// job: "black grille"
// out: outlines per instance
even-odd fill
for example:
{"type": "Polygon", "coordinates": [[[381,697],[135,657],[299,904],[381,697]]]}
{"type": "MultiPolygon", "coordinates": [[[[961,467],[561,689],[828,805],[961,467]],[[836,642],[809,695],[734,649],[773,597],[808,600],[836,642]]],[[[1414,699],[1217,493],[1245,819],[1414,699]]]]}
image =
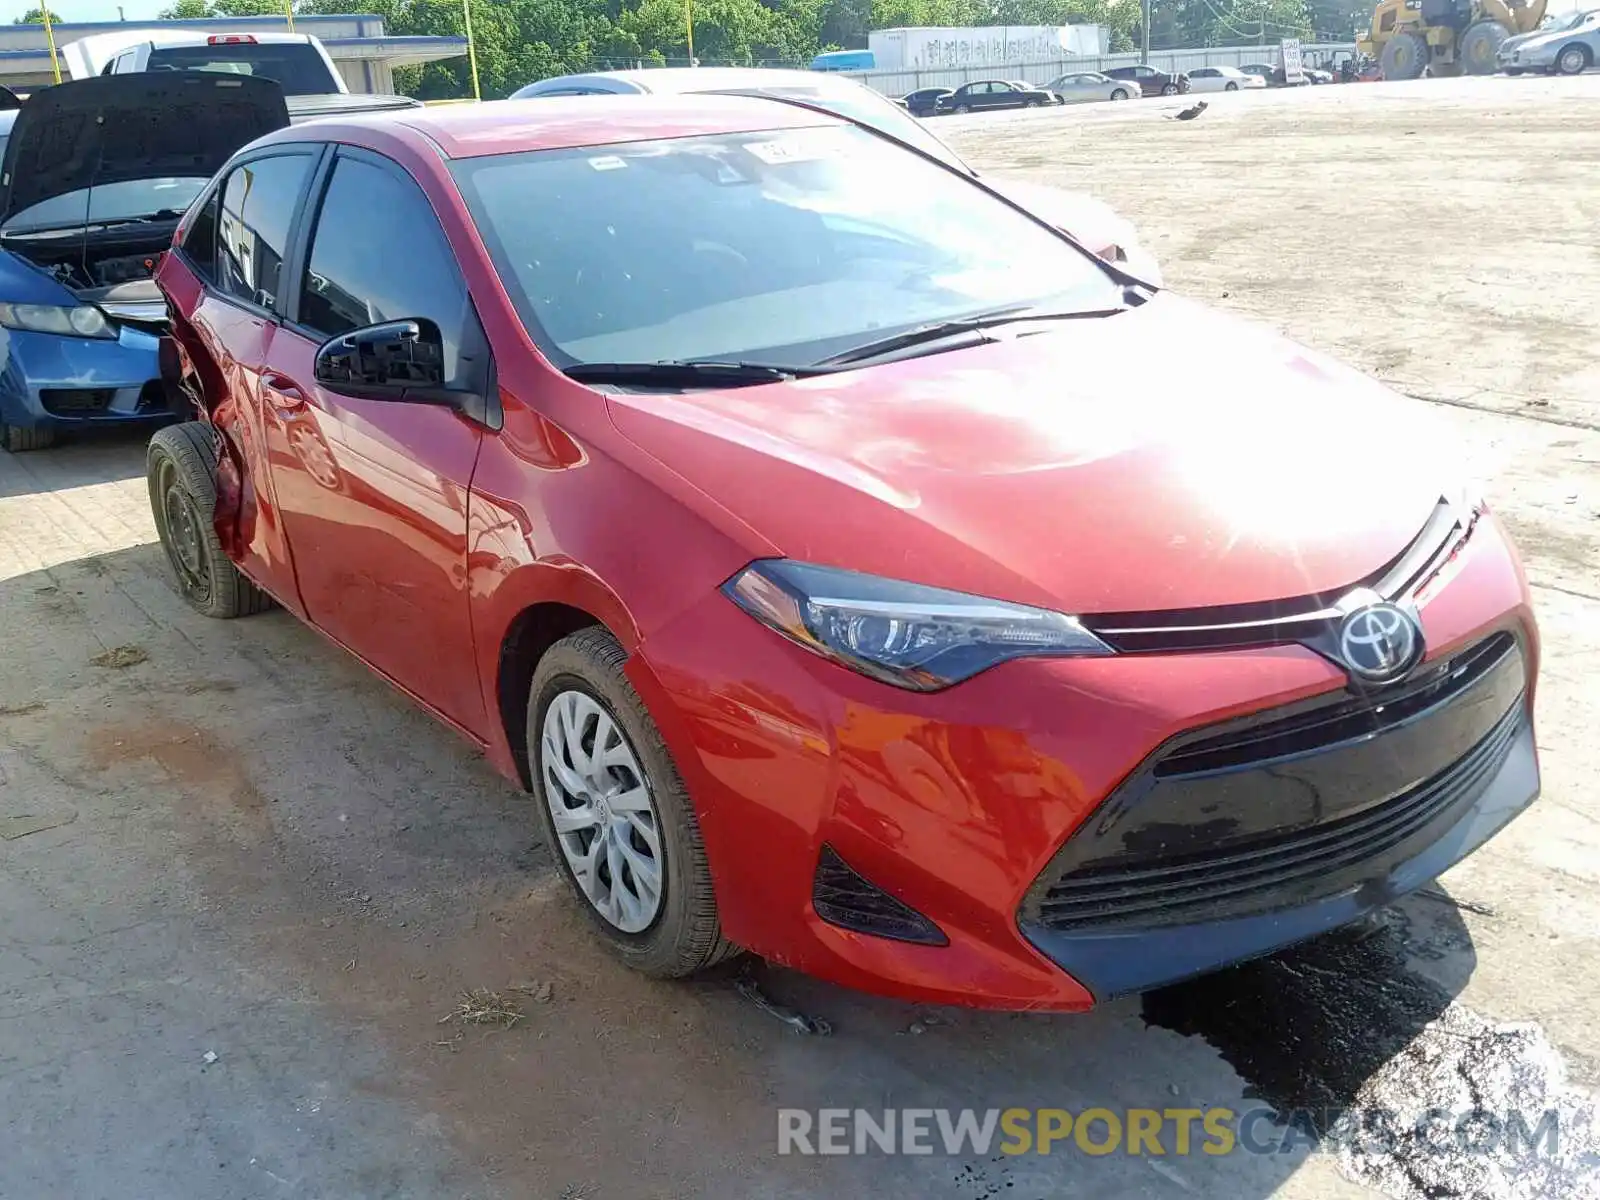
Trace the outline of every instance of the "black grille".
{"type": "Polygon", "coordinates": [[[1158,778],[1234,769],[1273,759],[1284,759],[1400,727],[1445,698],[1471,687],[1516,648],[1510,634],[1498,634],[1443,664],[1416,675],[1376,697],[1360,695],[1226,733],[1189,742],[1160,759],[1155,768],[1158,778]]]}
{"type": "Polygon", "coordinates": [[[823,920],[845,929],[900,941],[932,945],[947,945],[948,939],[933,922],[867,880],[848,865],[831,846],[824,845],[814,878],[813,907],[823,920]]]}
{"type": "Polygon", "coordinates": [[[1270,601],[1187,610],[1099,614],[1080,618],[1085,626],[1106,644],[1122,653],[1163,653],[1296,644],[1325,638],[1342,617],[1336,605],[1343,595],[1364,587],[1393,602],[1412,594],[1464,540],[1471,528],[1452,505],[1441,500],[1414,541],[1394,559],[1366,577],[1331,592],[1270,601]]]}
{"type": "Polygon", "coordinates": [[[66,416],[78,416],[106,412],[115,394],[115,389],[41,389],[40,396],[43,407],[52,414],[66,416]]]}
{"type": "Polygon", "coordinates": [[[1269,912],[1340,893],[1421,852],[1455,822],[1501,766],[1527,723],[1524,662],[1517,639],[1506,632],[1492,636],[1388,692],[1367,696],[1341,693],[1182,737],[1161,748],[1100,806],[1057,854],[1026,897],[1019,920],[1057,931],[1177,925],[1269,912]]]}
{"type": "Polygon", "coordinates": [[[1048,890],[1040,905],[1039,922],[1050,929],[1064,930],[1083,925],[1103,926],[1112,922],[1140,925],[1189,923],[1309,901],[1341,890],[1341,873],[1384,856],[1426,830],[1466,798],[1474,797],[1504,760],[1526,717],[1520,706],[1507,714],[1495,731],[1444,776],[1366,812],[1315,829],[1312,833],[1251,849],[1182,864],[1139,870],[1090,870],[1058,882],[1048,890]]]}

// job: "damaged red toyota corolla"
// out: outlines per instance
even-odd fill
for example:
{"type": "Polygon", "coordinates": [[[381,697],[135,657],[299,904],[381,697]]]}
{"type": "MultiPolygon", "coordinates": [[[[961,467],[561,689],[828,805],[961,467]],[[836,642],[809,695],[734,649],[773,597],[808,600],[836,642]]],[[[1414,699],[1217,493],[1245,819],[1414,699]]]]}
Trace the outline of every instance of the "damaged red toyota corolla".
{"type": "Polygon", "coordinates": [[[1515,551],[1411,403],[1312,352],[1128,278],[976,182],[837,117],[751,98],[589,98],[429,111],[296,127],[247,147],[192,208],[161,274],[181,352],[168,356],[201,411],[151,442],[151,492],[161,536],[185,594],[200,612],[234,617],[277,600],[437,713],[532,790],[555,858],[601,937],[641,971],[684,976],[742,948],[839,982],[919,1000],[1067,1011],[1260,954],[1339,926],[1436,877],[1530,804],[1539,789],[1531,716],[1539,643],[1515,551]]]}

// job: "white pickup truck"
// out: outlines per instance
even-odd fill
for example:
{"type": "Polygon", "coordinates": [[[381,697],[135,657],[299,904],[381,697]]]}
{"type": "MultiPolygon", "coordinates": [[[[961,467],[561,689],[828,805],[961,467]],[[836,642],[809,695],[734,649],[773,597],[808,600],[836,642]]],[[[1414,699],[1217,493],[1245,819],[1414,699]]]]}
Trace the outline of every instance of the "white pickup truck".
{"type": "Polygon", "coordinates": [[[418,107],[421,102],[405,96],[350,93],[323,45],[314,36],[288,33],[215,33],[186,29],[136,29],[93,35],[65,45],[61,52],[72,78],[174,70],[197,70],[265,77],[277,82],[285,95],[291,122],[297,123],[323,116],[418,107]]]}

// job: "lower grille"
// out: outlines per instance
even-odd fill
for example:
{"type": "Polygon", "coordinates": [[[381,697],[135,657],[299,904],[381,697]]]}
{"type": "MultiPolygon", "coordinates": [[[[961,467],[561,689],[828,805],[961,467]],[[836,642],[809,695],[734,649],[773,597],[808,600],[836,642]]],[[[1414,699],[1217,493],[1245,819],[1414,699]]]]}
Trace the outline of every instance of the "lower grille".
{"type": "Polygon", "coordinates": [[[1443,834],[1482,793],[1526,727],[1525,666],[1518,641],[1509,634],[1497,634],[1422,672],[1391,694],[1374,697],[1341,693],[1182,736],[1159,749],[1068,840],[1028,892],[1019,921],[1058,931],[1179,925],[1270,912],[1341,893],[1413,857],[1443,834]]]}
{"type": "Polygon", "coordinates": [[[61,416],[78,416],[89,415],[106,412],[115,395],[115,389],[42,389],[40,393],[41,404],[50,413],[61,416]]]}
{"type": "Polygon", "coordinates": [[[948,944],[946,936],[933,922],[866,879],[849,866],[831,846],[824,845],[820,856],[813,887],[813,908],[824,921],[844,929],[899,941],[940,946],[948,944]]]}
{"type": "Polygon", "coordinates": [[[1375,808],[1305,835],[1190,863],[1139,870],[1090,870],[1059,881],[1045,892],[1037,913],[1038,924],[1061,932],[1080,926],[1185,924],[1309,902],[1344,889],[1343,873],[1353,867],[1366,867],[1423,834],[1476,795],[1504,761],[1527,718],[1520,704],[1505,716],[1498,727],[1444,776],[1375,808]]]}

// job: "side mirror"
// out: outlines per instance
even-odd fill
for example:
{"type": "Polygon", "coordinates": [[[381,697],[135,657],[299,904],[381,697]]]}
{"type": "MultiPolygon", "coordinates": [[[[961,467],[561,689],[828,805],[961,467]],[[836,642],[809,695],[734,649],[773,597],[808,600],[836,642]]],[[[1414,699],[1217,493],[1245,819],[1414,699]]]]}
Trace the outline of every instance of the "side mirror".
{"type": "Polygon", "coordinates": [[[426,319],[410,319],[363,327],[335,337],[319,348],[314,369],[316,382],[331,391],[363,398],[452,405],[458,404],[458,395],[446,388],[443,338],[436,323],[426,319]]]}

